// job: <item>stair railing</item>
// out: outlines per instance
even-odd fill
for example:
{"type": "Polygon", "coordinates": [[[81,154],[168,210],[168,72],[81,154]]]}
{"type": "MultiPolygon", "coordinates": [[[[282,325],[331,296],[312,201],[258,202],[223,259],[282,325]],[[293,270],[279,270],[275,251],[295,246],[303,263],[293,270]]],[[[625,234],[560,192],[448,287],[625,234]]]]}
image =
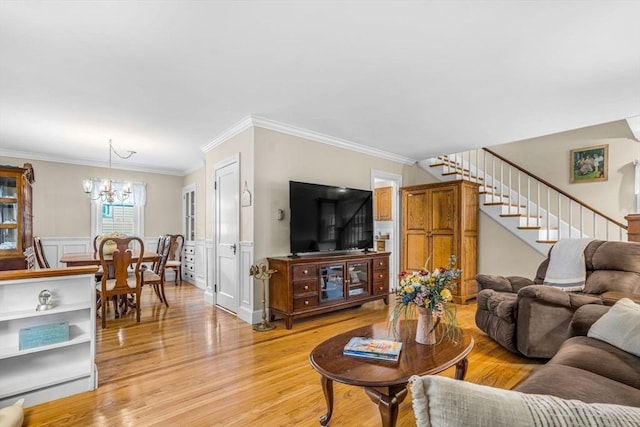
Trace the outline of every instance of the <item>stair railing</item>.
{"type": "Polygon", "coordinates": [[[500,204],[505,206],[502,216],[520,217],[520,229],[539,229],[538,242],[553,242],[563,238],[596,238],[604,240],[627,240],[627,225],[616,220],[566,192],[489,149],[484,148],[440,157],[437,160],[445,165],[444,175],[456,175],[463,179],[479,183],[487,204],[500,204]]]}

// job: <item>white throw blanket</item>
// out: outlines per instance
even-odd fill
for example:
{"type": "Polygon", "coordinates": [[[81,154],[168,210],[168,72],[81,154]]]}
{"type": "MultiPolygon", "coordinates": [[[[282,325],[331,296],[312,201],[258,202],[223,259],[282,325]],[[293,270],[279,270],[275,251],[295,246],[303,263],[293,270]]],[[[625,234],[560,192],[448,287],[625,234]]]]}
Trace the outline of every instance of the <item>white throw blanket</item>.
{"type": "Polygon", "coordinates": [[[594,239],[561,239],[555,244],[551,250],[549,262],[544,281],[544,284],[556,287],[565,291],[580,291],[584,289],[586,277],[586,269],[584,257],[584,248],[594,239]]]}

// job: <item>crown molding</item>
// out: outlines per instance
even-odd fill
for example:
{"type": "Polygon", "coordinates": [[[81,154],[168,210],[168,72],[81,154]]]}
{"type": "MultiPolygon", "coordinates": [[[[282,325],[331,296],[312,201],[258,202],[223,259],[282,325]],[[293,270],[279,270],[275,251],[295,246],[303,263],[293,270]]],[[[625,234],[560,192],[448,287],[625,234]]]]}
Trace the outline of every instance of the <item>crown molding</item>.
{"type": "Polygon", "coordinates": [[[626,121],[630,129],[634,136],[634,138],[638,141],[640,141],[640,116],[633,116],[635,117],[626,118],[626,121]]]}
{"type": "MultiPolygon", "coordinates": [[[[104,162],[80,159],[76,160],[72,160],[60,157],[44,155],[37,153],[6,150],[0,149],[0,156],[11,157],[21,159],[43,161],[84,166],[97,167],[108,169],[109,165],[108,162],[104,162]]],[[[176,176],[184,176],[185,172],[175,170],[152,168],[142,165],[128,162],[127,165],[116,163],[111,166],[112,169],[121,170],[176,176]]],[[[200,167],[204,165],[203,161],[200,167]]]]}
{"type": "Polygon", "coordinates": [[[343,139],[287,124],[256,115],[249,115],[223,132],[208,144],[202,147],[202,151],[206,153],[243,131],[251,127],[258,127],[279,132],[325,144],[345,149],[404,164],[411,165],[415,164],[417,160],[385,151],[381,150],[343,139]]]}
{"type": "Polygon", "coordinates": [[[240,121],[224,131],[210,142],[207,144],[201,147],[202,152],[206,153],[214,149],[218,146],[240,133],[245,130],[253,126],[253,120],[251,115],[248,115],[240,121]]]}

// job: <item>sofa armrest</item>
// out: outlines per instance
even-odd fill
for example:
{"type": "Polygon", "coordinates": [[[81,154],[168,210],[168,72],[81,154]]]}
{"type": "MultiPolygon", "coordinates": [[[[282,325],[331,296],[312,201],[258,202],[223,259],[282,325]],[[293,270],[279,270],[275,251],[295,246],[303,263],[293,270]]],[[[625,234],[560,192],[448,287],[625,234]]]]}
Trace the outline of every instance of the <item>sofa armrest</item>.
{"type": "Polygon", "coordinates": [[[507,276],[509,277],[495,275],[479,274],[475,277],[478,284],[478,291],[486,289],[492,289],[498,292],[508,292],[517,293],[519,289],[525,286],[533,285],[535,283],[530,279],[517,276],[507,276]]]}
{"type": "Polygon", "coordinates": [[[601,306],[602,302],[599,298],[585,295],[568,293],[562,290],[546,285],[532,285],[521,289],[518,293],[518,305],[517,336],[516,341],[518,351],[528,357],[551,358],[557,351],[565,340],[570,337],[570,325],[576,308],[587,305],[601,306]]]}
{"type": "Polygon", "coordinates": [[[534,299],[544,303],[556,305],[564,307],[577,308],[587,304],[595,304],[602,305],[602,300],[597,297],[579,294],[568,293],[552,286],[544,285],[533,285],[524,287],[518,292],[518,296],[534,299]]]}
{"type": "Polygon", "coordinates": [[[623,298],[629,298],[634,302],[640,304],[640,295],[632,293],[608,291],[601,294],[600,297],[605,305],[610,306],[614,305],[618,301],[623,298]]]}
{"type": "Polygon", "coordinates": [[[572,318],[570,326],[570,336],[586,336],[591,326],[603,315],[608,311],[610,307],[605,305],[587,304],[577,309],[572,318]]]}

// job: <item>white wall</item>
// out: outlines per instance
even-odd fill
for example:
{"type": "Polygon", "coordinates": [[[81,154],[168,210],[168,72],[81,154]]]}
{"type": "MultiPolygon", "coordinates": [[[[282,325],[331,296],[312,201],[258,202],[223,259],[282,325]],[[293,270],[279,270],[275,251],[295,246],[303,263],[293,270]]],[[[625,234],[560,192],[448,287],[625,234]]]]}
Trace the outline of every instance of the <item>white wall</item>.
{"type": "MultiPolygon", "coordinates": [[[[0,164],[20,166],[27,162],[33,164],[35,179],[33,187],[33,233],[44,238],[63,238],[90,237],[90,202],[82,187],[82,180],[90,177],[107,178],[110,172],[107,168],[103,168],[7,157],[0,156],[0,164]]],[[[174,233],[181,232],[181,202],[182,177],[113,169],[110,176],[115,180],[127,180],[147,183],[147,204],[145,208],[145,237],[156,236],[163,233],[174,233]]]]}
{"type": "Polygon", "coordinates": [[[289,254],[289,180],[364,189],[371,189],[371,169],[402,175],[404,185],[410,185],[434,179],[416,165],[407,165],[341,148],[278,132],[261,128],[255,128],[255,206],[254,210],[255,250],[254,254],[257,261],[269,256],[281,256],[289,254]],[[279,208],[285,211],[285,219],[281,221],[276,220],[276,212],[279,208]]]}
{"type": "MultiPolygon", "coordinates": [[[[629,213],[635,213],[635,202],[633,178],[634,174],[633,160],[640,157],[640,143],[634,140],[625,121],[619,121],[522,141],[489,147],[495,152],[533,173],[541,177],[589,205],[622,223],[626,223],[625,216],[629,213]],[[585,147],[609,144],[609,172],[607,181],[590,183],[570,183],[570,150],[585,147]]],[[[539,264],[544,258],[483,214],[480,218],[479,261],[479,272],[488,274],[515,275],[533,278],[539,264]]]]}
{"type": "Polygon", "coordinates": [[[512,143],[490,147],[494,151],[548,181],[600,211],[621,222],[625,222],[624,216],[630,213],[635,213],[634,176],[633,160],[640,158],[640,143],[632,139],[629,128],[624,120],[610,123],[512,143]],[[587,183],[570,183],[570,150],[609,144],[608,181],[587,183]]]}

